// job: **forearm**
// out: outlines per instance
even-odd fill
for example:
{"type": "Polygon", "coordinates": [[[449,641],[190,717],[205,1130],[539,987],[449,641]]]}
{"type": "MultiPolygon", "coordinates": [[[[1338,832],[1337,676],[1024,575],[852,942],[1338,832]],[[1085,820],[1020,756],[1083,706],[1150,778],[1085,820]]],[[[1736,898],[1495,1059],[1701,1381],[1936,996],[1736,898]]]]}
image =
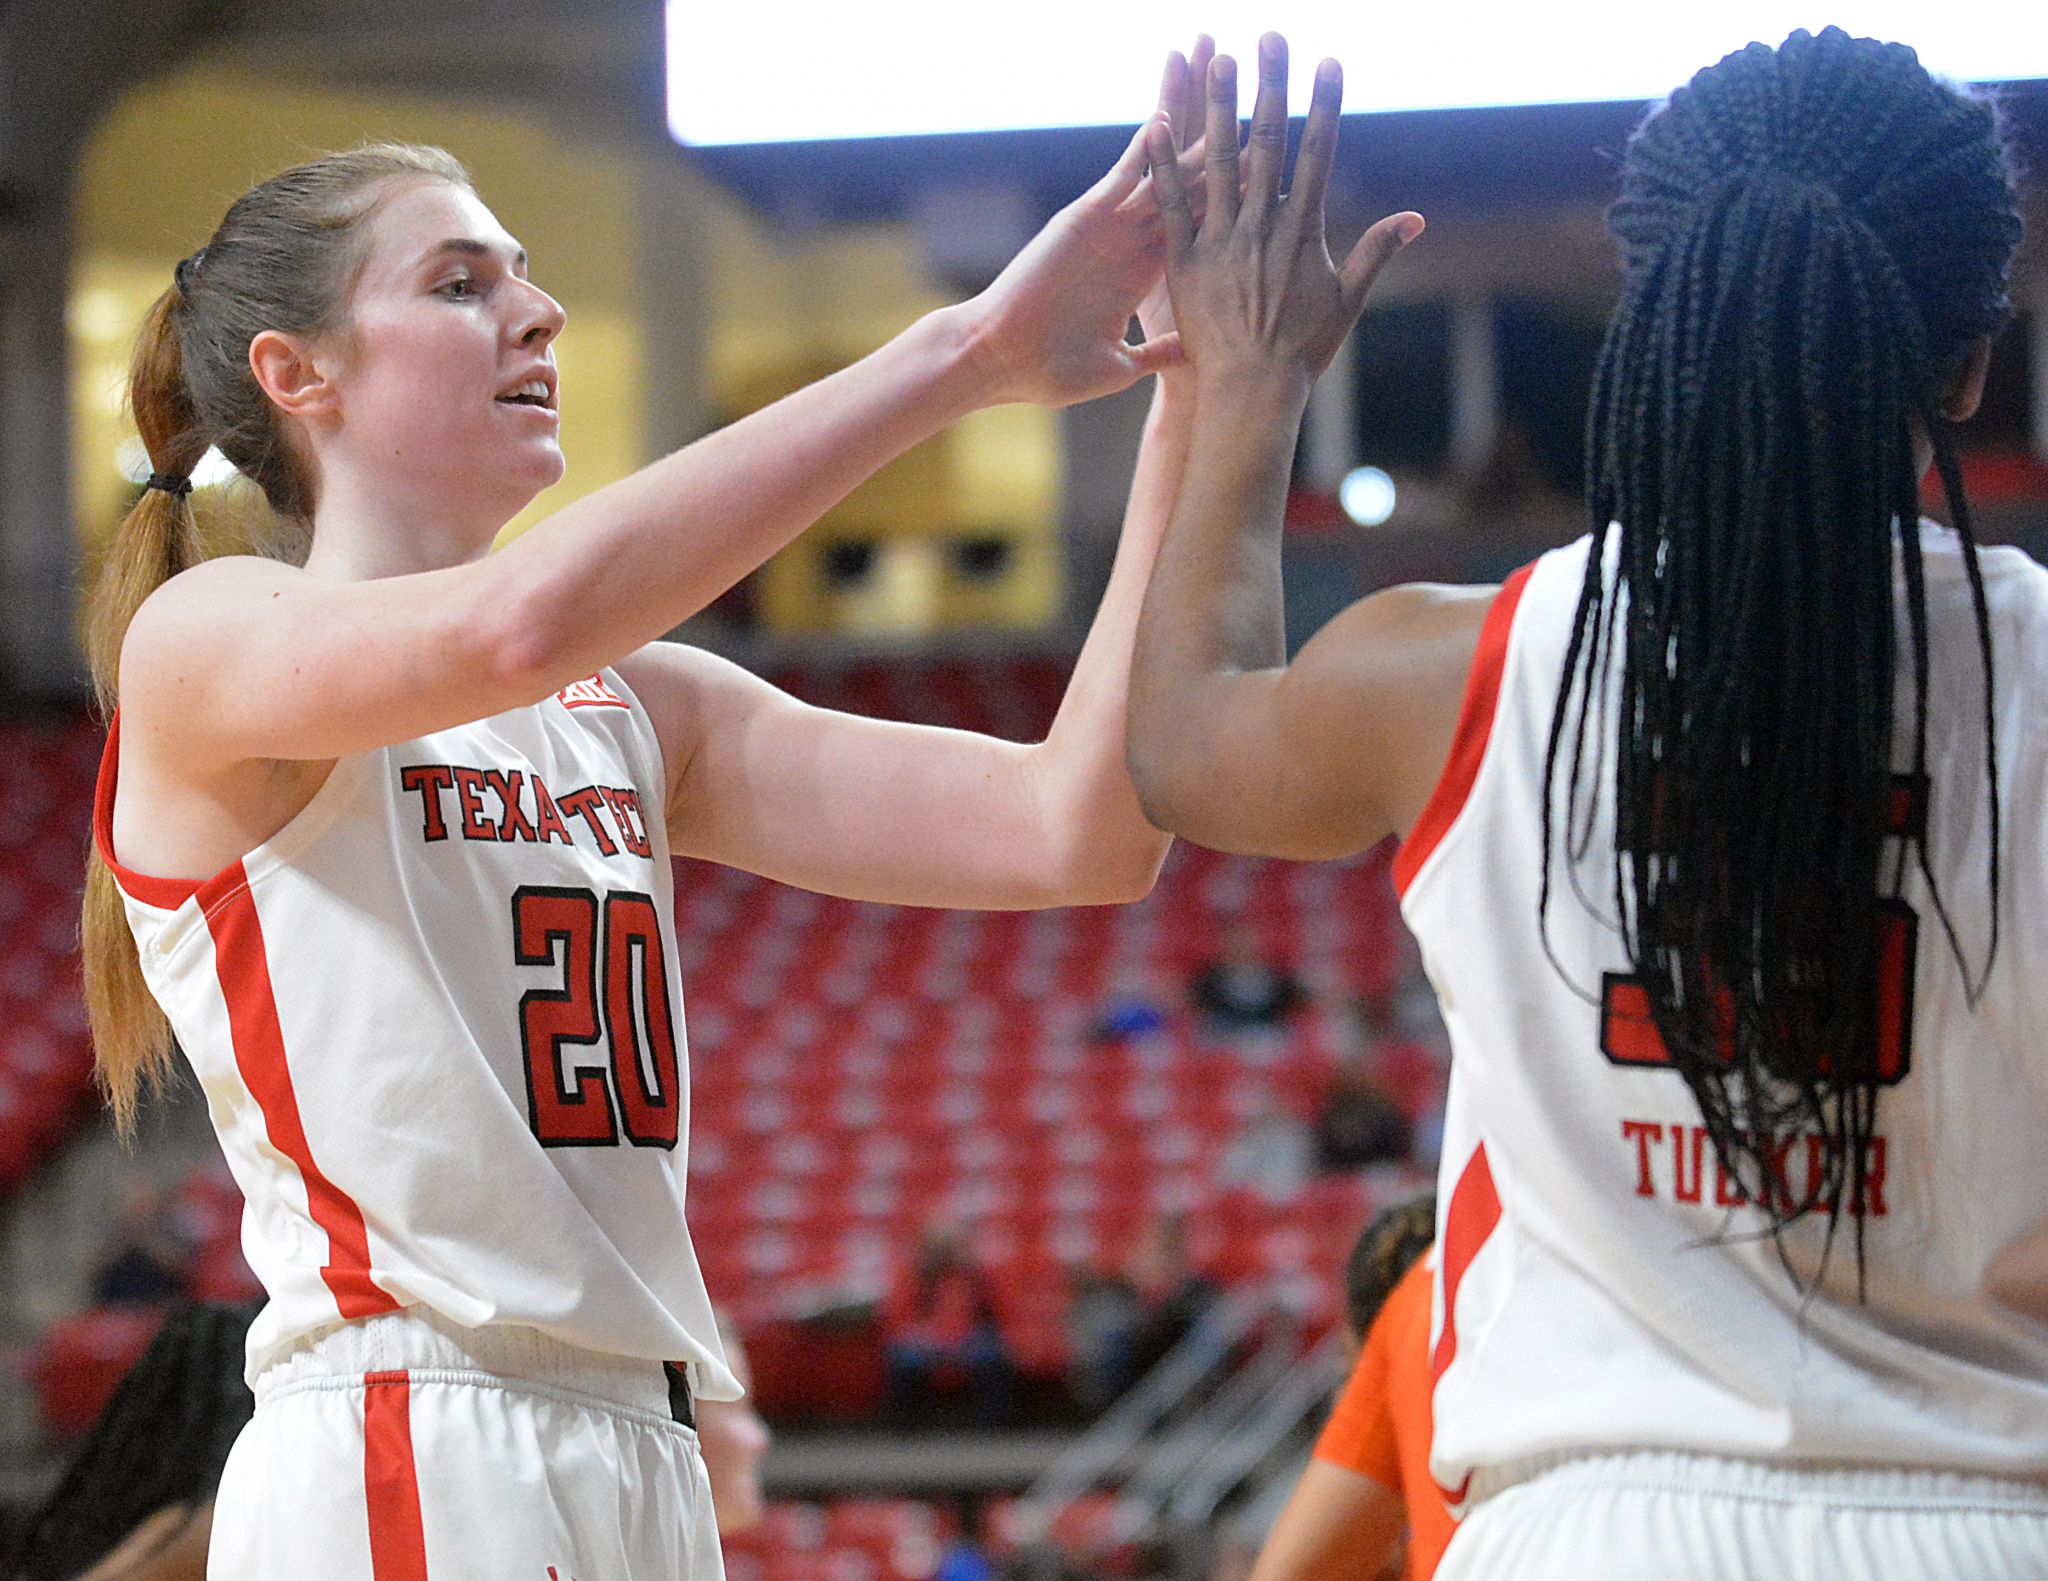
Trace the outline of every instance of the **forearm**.
{"type": "Polygon", "coordinates": [[[1286,653],[1281,561],[1282,533],[1291,462],[1306,393],[1271,377],[1234,384],[1219,380],[1199,390],[1187,466],[1143,604],[1132,665],[1129,742],[1130,768],[1150,809],[1172,799],[1176,781],[1197,770],[1209,711],[1217,703],[1217,691],[1250,672],[1283,667],[1286,653]]]}
{"type": "Polygon", "coordinates": [[[1159,380],[1134,469],[1119,544],[1106,588],[1047,740],[1034,750],[1027,770],[1036,783],[1042,820],[1064,868],[1083,883],[1101,882],[1105,874],[1122,878],[1119,888],[1149,889],[1169,842],[1147,821],[1130,778],[1124,747],[1133,647],[1146,589],[1188,459],[1194,414],[1192,381],[1183,374],[1159,380]]]}
{"type": "Polygon", "coordinates": [[[931,313],[872,355],[563,509],[478,567],[531,631],[536,668],[572,680],[672,629],[761,564],[884,464],[991,399],[993,372],[975,341],[976,320],[960,308],[931,313]]]}

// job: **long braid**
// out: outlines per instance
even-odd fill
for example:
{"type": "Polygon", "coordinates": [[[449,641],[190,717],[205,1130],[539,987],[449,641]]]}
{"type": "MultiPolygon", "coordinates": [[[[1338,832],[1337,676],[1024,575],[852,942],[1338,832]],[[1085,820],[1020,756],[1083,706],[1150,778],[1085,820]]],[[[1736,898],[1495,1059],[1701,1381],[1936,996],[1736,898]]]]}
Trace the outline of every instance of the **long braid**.
{"type": "Polygon", "coordinates": [[[1547,925],[1556,852],[1573,866],[1585,854],[1611,760],[1615,801],[1614,919],[1668,1055],[1697,1100],[1718,1160],[1777,1232],[1807,1213],[1852,1217],[1858,1272],[1882,1070],[1877,984],[1885,929],[1911,849],[1974,998],[1996,953],[2000,847],[1991,643],[1981,568],[1941,396],[1952,371],[2011,313],[2005,287],[2020,228],[2009,167],[1991,106],[1929,76],[1910,50],[1829,30],[1743,50],[1700,73],[1636,132],[1610,220],[1626,251],[1625,287],[1595,370],[1588,416],[1587,496],[1593,540],[1557,693],[1546,753],[1540,921],[1547,925]],[[1967,962],[1924,844],[1892,833],[1896,758],[1925,783],[1930,656],[1913,445],[1916,429],[1930,436],[1969,575],[1982,668],[1992,925],[1984,961],[1967,962]],[[1796,1130],[1823,1137],[1820,1175],[1796,1194],[1773,1168],[1774,1140],[1796,1130]],[[1910,741],[1894,741],[1901,615],[1912,709],[1910,741]]]}
{"type": "Polygon", "coordinates": [[[164,1509],[182,1509],[190,1520],[212,1499],[234,1438],[253,1414],[254,1400],[243,1380],[244,1341],[254,1308],[211,1304],[174,1306],[155,1339],[121,1383],[45,1505],[30,1517],[14,1550],[0,1567],[0,1581],[70,1581],[111,1552],[144,1522],[164,1509]]]}

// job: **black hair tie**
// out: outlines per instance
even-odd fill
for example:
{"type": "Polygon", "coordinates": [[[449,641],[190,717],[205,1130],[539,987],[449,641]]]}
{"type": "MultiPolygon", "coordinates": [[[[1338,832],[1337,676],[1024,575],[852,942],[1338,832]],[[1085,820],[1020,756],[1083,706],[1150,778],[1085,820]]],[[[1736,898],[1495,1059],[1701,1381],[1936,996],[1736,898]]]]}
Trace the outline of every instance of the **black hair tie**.
{"type": "Polygon", "coordinates": [[[191,281],[205,257],[206,249],[202,248],[189,257],[181,260],[174,269],[174,283],[181,296],[188,296],[191,281]]]}
{"type": "Polygon", "coordinates": [[[189,475],[151,472],[144,489],[160,489],[182,500],[191,493],[193,485],[189,475]]]}

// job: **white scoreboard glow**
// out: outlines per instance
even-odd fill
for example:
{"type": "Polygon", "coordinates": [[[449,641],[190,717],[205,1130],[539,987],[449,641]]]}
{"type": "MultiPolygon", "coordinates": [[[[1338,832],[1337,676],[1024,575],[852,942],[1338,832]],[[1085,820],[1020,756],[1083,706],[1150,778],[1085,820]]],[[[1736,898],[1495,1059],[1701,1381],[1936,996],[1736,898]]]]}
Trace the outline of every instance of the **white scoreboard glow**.
{"type": "Polygon", "coordinates": [[[1967,82],[2048,78],[2048,21],[2030,0],[2010,8],[1973,0],[1947,6],[1904,0],[1845,0],[1823,9],[1776,0],[1723,0],[1712,7],[1661,0],[1425,0],[1422,4],[1383,5],[1364,0],[1218,0],[1187,6],[1113,0],[667,0],[667,96],[669,127],[677,141],[702,146],[1137,123],[1151,108],[1164,55],[1206,28],[1240,63],[1242,113],[1249,113],[1252,56],[1261,30],[1285,33],[1293,55],[1293,110],[1303,114],[1314,61],[1334,54],[1346,67],[1346,111],[1382,111],[1655,99],[1725,53],[1756,38],[1775,45],[1795,28],[1827,25],[1912,44],[1930,69],[1967,82]]]}

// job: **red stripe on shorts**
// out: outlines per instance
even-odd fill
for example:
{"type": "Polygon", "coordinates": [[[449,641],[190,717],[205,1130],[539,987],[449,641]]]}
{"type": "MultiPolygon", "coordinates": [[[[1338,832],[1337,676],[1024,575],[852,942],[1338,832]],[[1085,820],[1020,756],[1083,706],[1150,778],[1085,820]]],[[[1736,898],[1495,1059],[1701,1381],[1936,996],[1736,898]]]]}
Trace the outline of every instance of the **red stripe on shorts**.
{"type": "MultiPolygon", "coordinates": [[[[1500,1220],[1501,1207],[1483,1142],[1462,1171],[1452,1193],[1441,1242],[1440,1263],[1443,1319],[1431,1363],[1432,1388],[1452,1364],[1457,1354],[1456,1297],[1465,1272],[1500,1220]]],[[[1438,1486],[1448,1503],[1461,1503],[1470,1483],[1470,1474],[1457,1490],[1438,1486]]]]}
{"type": "Polygon", "coordinates": [[[428,1574],[424,1549],[423,1520],[410,1427],[408,1372],[400,1370],[364,1374],[364,1475],[373,1581],[426,1581],[428,1574]]]}
{"type": "Polygon", "coordinates": [[[1392,875],[1396,890],[1403,895],[1463,810],[1484,758],[1496,710],[1514,614],[1534,564],[1511,573],[1494,599],[1483,622],[1446,763],[1426,805],[1393,858],[1392,875]]]}
{"type": "Polygon", "coordinates": [[[328,1262],[320,1271],[344,1320],[397,1310],[399,1303],[372,1282],[366,1224],[359,1205],[325,1176],[312,1157],[290,1075],[260,919],[242,869],[236,865],[241,882],[205,912],[215,948],[217,974],[227,1009],[238,1070],[263,1114],[269,1140],[294,1163],[305,1183],[311,1215],[328,1237],[328,1262]]]}

